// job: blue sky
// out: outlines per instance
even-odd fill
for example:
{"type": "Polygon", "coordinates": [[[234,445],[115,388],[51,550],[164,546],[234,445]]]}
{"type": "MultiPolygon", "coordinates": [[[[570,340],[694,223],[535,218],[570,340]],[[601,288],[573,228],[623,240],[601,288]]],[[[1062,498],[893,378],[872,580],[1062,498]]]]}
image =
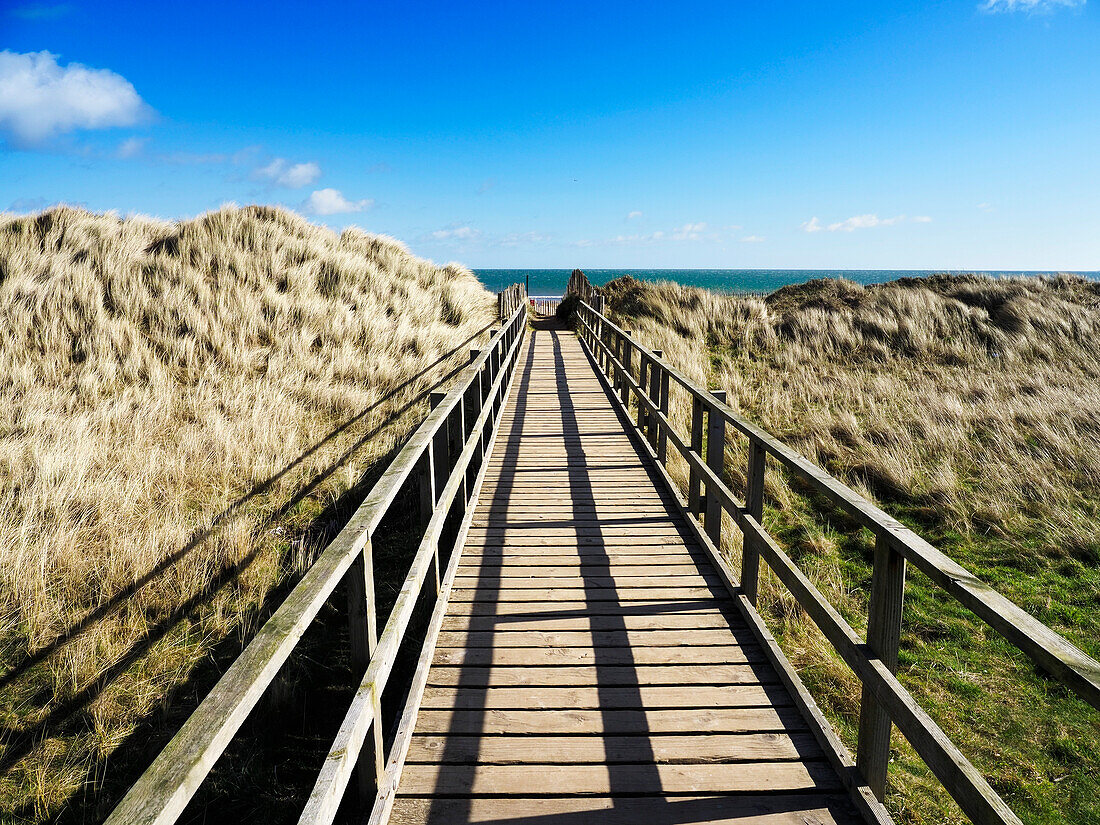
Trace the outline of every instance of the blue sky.
{"type": "Polygon", "coordinates": [[[0,208],[24,213],[62,200],[100,210],[186,218],[226,203],[281,203],[336,229],[351,224],[399,238],[420,255],[477,267],[1100,269],[1100,13],[1084,0],[944,0],[940,2],[500,3],[98,3],[0,2],[0,208]]]}

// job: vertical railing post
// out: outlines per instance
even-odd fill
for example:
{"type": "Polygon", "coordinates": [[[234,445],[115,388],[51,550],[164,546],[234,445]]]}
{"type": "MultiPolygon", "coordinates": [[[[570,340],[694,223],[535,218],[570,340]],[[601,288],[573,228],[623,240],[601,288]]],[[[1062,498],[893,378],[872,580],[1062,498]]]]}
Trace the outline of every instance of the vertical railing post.
{"type": "MultiPolygon", "coordinates": [[[[446,485],[450,470],[451,461],[449,428],[451,416],[447,416],[433,435],[429,449],[432,455],[432,466],[434,474],[433,485],[433,509],[442,491],[446,485]]],[[[438,593],[441,585],[438,546],[437,542],[432,567],[432,576],[438,593]]],[[[439,391],[430,393],[429,402],[432,410],[436,409],[447,395],[439,391]]]]}
{"type": "MultiPolygon", "coordinates": [[[[649,373],[647,395],[656,408],[660,405],[660,376],[661,372],[659,360],[663,355],[663,351],[653,351],[654,358],[649,360],[649,373]]],[[[656,415],[647,410],[648,440],[655,450],[657,445],[658,424],[656,415]]]]}
{"type": "Polygon", "coordinates": [[[626,378],[632,377],[631,360],[632,349],[633,345],[629,338],[630,331],[623,330],[623,349],[621,361],[623,368],[623,373],[620,387],[623,406],[627,411],[627,415],[629,418],[629,410],[630,388],[626,378]]]}
{"type": "MultiPolygon", "coordinates": [[[[725,438],[725,419],[713,405],[708,405],[707,450],[706,460],[707,465],[718,479],[722,478],[724,460],[725,438]]],[[[704,528],[716,548],[720,549],[723,506],[717,490],[708,483],[705,487],[705,505],[704,528]]],[[[715,390],[711,393],[718,401],[725,402],[727,393],[722,390],[715,390]]]]}
{"type": "MultiPolygon", "coordinates": [[[[669,400],[670,384],[670,379],[668,371],[662,367],[659,371],[660,378],[658,408],[666,420],[668,420],[670,399],[669,400]]],[[[658,459],[662,465],[667,465],[667,447],[668,435],[664,425],[658,422],[657,427],[659,432],[657,446],[658,459]]]]}
{"type": "MultiPolygon", "coordinates": [[[[750,437],[748,449],[746,493],[745,497],[746,513],[762,526],[765,472],[766,462],[766,451],[756,439],[750,437]]],[[[741,580],[742,590],[749,602],[755,606],[757,601],[759,570],[759,550],[755,534],[746,531],[743,538],[741,580]]]]}
{"type": "MultiPolygon", "coordinates": [[[[701,460],[703,456],[704,434],[704,406],[702,400],[697,396],[692,394],[692,409],[690,443],[690,448],[701,460]]],[[[693,464],[689,468],[689,476],[687,498],[689,511],[698,517],[704,512],[704,499],[702,494],[700,474],[693,464]]]]}
{"type": "MultiPolygon", "coordinates": [[[[351,663],[355,679],[360,678],[366,671],[377,642],[377,613],[374,580],[372,543],[368,538],[362,551],[357,557],[347,574],[347,593],[351,663]]],[[[367,808],[373,799],[381,777],[381,767],[385,761],[381,736],[381,725],[376,724],[374,742],[365,742],[356,763],[355,780],[360,804],[367,808]]]]}
{"type": "MultiPolygon", "coordinates": [[[[901,629],[906,561],[892,546],[887,532],[877,534],[875,546],[867,634],[867,643],[871,650],[892,673],[896,673],[901,629]]],[[[865,685],[862,692],[857,751],[857,764],[871,789],[879,800],[884,800],[886,791],[892,723],[889,715],[865,685]]]]}
{"type": "Polygon", "coordinates": [[[647,432],[648,422],[648,415],[646,406],[643,402],[642,397],[648,394],[647,374],[647,370],[649,366],[649,359],[643,350],[639,350],[638,366],[639,372],[637,383],[638,388],[637,428],[644,434],[647,432]]]}

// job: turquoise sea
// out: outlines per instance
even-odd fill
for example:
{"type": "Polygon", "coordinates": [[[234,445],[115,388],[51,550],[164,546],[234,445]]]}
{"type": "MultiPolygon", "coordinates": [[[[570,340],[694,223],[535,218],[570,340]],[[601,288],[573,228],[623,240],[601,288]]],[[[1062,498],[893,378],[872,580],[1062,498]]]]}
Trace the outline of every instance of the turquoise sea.
{"type": "MultiPolygon", "coordinates": [[[[731,269],[679,269],[657,270],[633,269],[593,269],[584,271],[593,283],[599,285],[622,275],[629,275],[640,280],[677,282],[686,285],[731,292],[770,292],[783,286],[820,278],[844,278],[863,284],[881,283],[903,277],[920,277],[943,272],[948,270],[775,270],[731,269]]],[[[475,271],[487,288],[497,291],[511,284],[529,279],[529,294],[541,296],[562,295],[572,270],[538,269],[480,269],[475,271]]],[[[1013,272],[990,271],[982,274],[997,275],[1053,275],[1057,272],[1013,272]]],[[[1100,281],[1100,271],[1073,273],[1100,281]]]]}

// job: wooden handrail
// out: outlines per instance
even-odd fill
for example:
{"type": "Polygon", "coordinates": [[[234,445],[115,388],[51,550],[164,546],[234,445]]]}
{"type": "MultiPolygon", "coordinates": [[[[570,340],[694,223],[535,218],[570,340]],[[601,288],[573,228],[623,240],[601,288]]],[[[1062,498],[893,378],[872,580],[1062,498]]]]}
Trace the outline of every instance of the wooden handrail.
{"type": "Polygon", "coordinates": [[[579,334],[592,359],[621,393],[621,405],[628,414],[632,398],[637,407],[638,431],[662,466],[667,460],[661,445],[670,442],[689,467],[686,511],[703,517],[705,531],[715,546],[720,546],[721,513],[728,513],[744,536],[740,585],[744,597],[755,606],[759,558],[764,559],[864,685],[857,763],[877,797],[884,798],[891,726],[895,723],[965,813],[976,823],[1020,823],[1018,818],[895,677],[906,560],[1095,708],[1100,708],[1100,663],[1031,616],[886,513],[767,432],[736,414],[721,395],[697,386],[655,352],[642,346],[602,311],[603,297],[578,270],[570,280],[570,291],[582,297],[578,303],[579,334]],[[765,456],[771,456],[874,533],[876,540],[867,640],[863,641],[762,527],[765,456]],[[722,480],[726,424],[748,439],[747,500],[742,503],[722,480]],[[692,406],[691,432],[685,436],[676,432],[669,416],[668,388],[670,381],[687,392],[692,406]]]}
{"type": "MultiPolygon", "coordinates": [[[[503,391],[514,377],[517,354],[526,333],[526,295],[522,284],[514,285],[498,295],[498,307],[511,310],[484,350],[465,368],[453,387],[418,426],[341,531],[321,553],[296,586],[108,817],[108,825],[165,825],[175,822],[334,590],[350,571],[349,598],[353,663],[374,674],[372,684],[385,683],[411,610],[399,596],[381,639],[374,638],[375,605],[370,540],[404,484],[416,472],[446,466],[445,485],[437,495],[434,483],[427,483],[432,514],[424,528],[430,533],[420,545],[432,544],[431,562],[438,566],[439,527],[456,502],[466,509],[470,500],[456,501],[472,459],[496,431],[503,402],[503,391]],[[457,422],[463,445],[461,456],[448,456],[439,437],[457,422]],[[477,391],[479,413],[472,427],[465,427],[464,406],[474,387],[477,391]]],[[[426,555],[418,551],[405,582],[423,585],[426,555]]],[[[377,714],[380,688],[371,695],[372,711],[377,714]]],[[[372,761],[381,762],[382,753],[371,753],[372,761]]]]}

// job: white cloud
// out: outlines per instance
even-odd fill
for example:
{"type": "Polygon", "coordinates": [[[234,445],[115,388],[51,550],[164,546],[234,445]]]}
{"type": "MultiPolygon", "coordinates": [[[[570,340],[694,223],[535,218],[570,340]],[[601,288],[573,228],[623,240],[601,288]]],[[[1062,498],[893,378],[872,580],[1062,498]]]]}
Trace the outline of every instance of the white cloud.
{"type": "Polygon", "coordinates": [[[989,12],[1011,12],[1020,11],[1041,13],[1054,11],[1059,8],[1069,8],[1080,7],[1086,5],[1086,0],[986,0],[977,7],[981,10],[989,12]]]}
{"type": "Polygon", "coordinates": [[[120,143],[115,153],[118,158],[123,159],[128,159],[133,158],[141,154],[149,138],[137,137],[130,137],[120,143]]]}
{"type": "Polygon", "coordinates": [[[704,222],[688,223],[672,231],[671,238],[678,241],[687,240],[698,240],[702,237],[702,233],[706,231],[708,225],[705,221],[704,222]]]}
{"type": "Polygon", "coordinates": [[[754,235],[751,235],[740,238],[740,242],[745,243],[757,243],[764,242],[765,238],[761,236],[754,235]]]}
{"type": "Polygon", "coordinates": [[[430,234],[434,240],[471,240],[480,236],[481,232],[469,226],[459,226],[434,231],[430,234]]]}
{"type": "Polygon", "coordinates": [[[630,211],[627,215],[627,220],[631,220],[642,217],[643,213],[637,210],[633,210],[635,211],[630,211]]]}
{"type": "Polygon", "coordinates": [[[920,223],[932,223],[932,218],[928,216],[915,216],[911,218],[901,215],[889,218],[880,218],[875,214],[864,214],[851,217],[847,219],[827,225],[822,225],[816,216],[800,225],[802,231],[811,233],[826,230],[830,232],[850,232],[860,229],[897,225],[905,222],[920,223]]]}
{"type": "Polygon", "coordinates": [[[268,164],[255,170],[254,177],[271,181],[278,185],[290,188],[300,188],[314,183],[321,175],[321,170],[317,162],[311,162],[292,164],[284,158],[276,158],[268,164]]]}
{"type": "Polygon", "coordinates": [[[0,130],[12,144],[22,147],[32,147],[58,135],[78,129],[98,129],[134,125],[148,117],[151,111],[128,80],[109,70],[90,68],[77,63],[60,66],[55,55],[45,51],[23,54],[5,50],[0,53],[0,130]]]}
{"type": "Polygon", "coordinates": [[[316,215],[330,215],[365,211],[373,205],[373,200],[365,199],[354,201],[348,200],[339,190],[332,188],[326,188],[312,192],[303,204],[305,210],[316,215]]]}
{"type": "Polygon", "coordinates": [[[988,202],[982,202],[977,205],[977,208],[982,211],[988,211],[992,209],[992,204],[988,202]]]}
{"type": "Polygon", "coordinates": [[[892,218],[880,219],[876,214],[866,214],[851,217],[845,220],[828,225],[828,231],[832,232],[839,231],[851,232],[857,229],[869,228],[894,225],[904,220],[904,216],[897,216],[892,218]]]}

